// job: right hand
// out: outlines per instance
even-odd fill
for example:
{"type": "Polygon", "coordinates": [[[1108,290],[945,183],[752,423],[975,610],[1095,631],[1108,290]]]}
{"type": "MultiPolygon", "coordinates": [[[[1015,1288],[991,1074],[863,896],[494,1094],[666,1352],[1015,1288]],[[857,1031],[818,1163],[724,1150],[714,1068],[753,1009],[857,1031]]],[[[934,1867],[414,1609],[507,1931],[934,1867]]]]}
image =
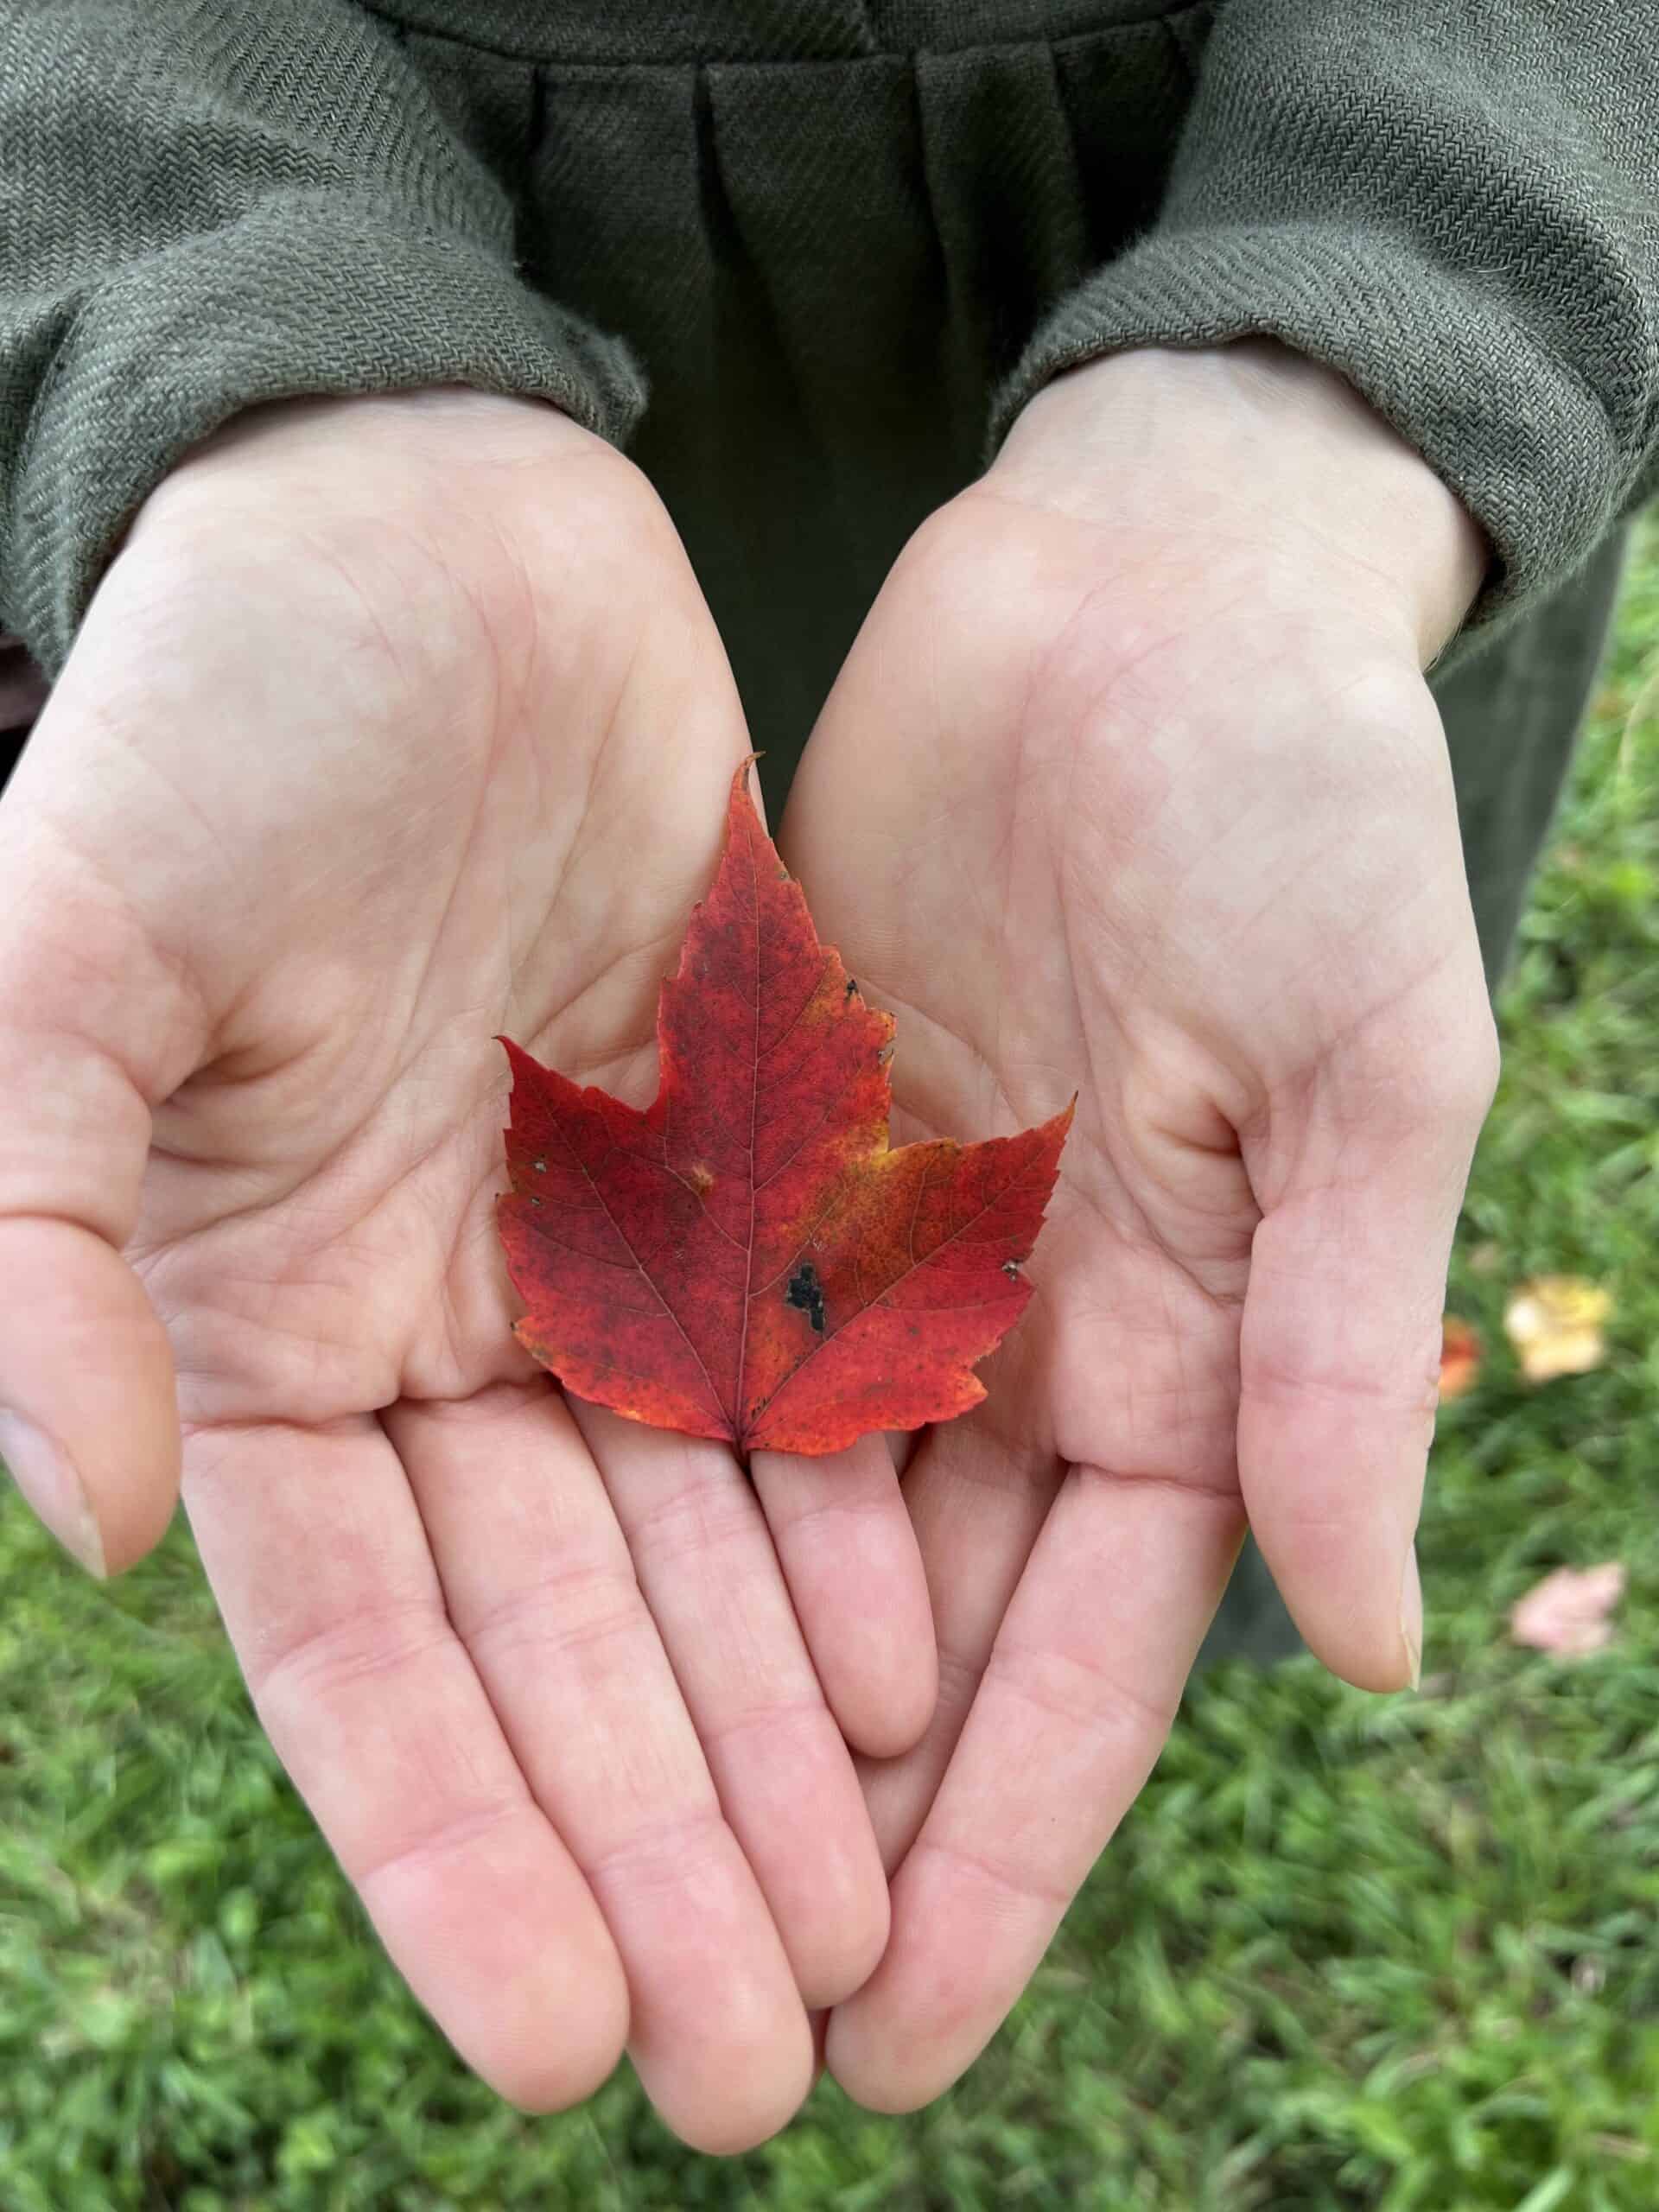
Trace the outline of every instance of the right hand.
{"type": "Polygon", "coordinates": [[[44,1518],[98,1572],[126,1566],[166,1527],[180,1475],[198,1544],[264,1723],[412,1986],[469,2060],[506,2096],[542,2109],[581,2099],[628,2048],[663,2117],[702,2149],[741,2148],[783,2124],[811,2078],[808,2014],[861,1985],[886,1942],[887,1889],[845,1742],[889,1754],[918,1736],[933,1703],[932,1637],[918,1554],[882,1439],[817,1464],[757,1454],[753,1489],[730,1453],[567,1402],[518,1347],[493,1222],[507,1080],[495,1032],[636,1101],[653,1088],[655,993],[715,861],[729,778],[748,742],[725,658],[671,525],[630,464],[550,409],[464,393],[292,404],[243,418],[153,494],[101,587],[0,812],[0,1450],[44,1518]]]}

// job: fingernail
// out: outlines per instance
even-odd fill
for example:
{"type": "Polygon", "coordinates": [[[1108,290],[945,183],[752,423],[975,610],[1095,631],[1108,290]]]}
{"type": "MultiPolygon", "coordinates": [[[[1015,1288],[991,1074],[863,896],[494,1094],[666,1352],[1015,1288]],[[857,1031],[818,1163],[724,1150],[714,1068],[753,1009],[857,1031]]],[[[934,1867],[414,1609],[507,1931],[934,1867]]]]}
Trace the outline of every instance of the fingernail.
{"type": "Polygon", "coordinates": [[[1414,1690],[1421,1687],[1424,1624],[1423,1603],[1419,1568],[1414,1544],[1408,1551],[1402,1591],[1400,1617],[1401,1632],[1408,1651],[1410,1670],[1410,1687],[1414,1690]]]}
{"type": "Polygon", "coordinates": [[[101,1538],[81,1484],[67,1458],[38,1427],[16,1413],[0,1408],[0,1456],[19,1490],[44,1525],[87,1572],[101,1580],[107,1574],[101,1538]]]}

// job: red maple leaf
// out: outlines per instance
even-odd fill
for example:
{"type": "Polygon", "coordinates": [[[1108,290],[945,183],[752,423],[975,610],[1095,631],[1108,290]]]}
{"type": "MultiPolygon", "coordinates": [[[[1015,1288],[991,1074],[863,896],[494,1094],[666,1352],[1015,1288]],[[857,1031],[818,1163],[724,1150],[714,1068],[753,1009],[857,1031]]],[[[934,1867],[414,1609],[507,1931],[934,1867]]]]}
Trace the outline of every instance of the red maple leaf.
{"type": "Polygon", "coordinates": [[[801,889],[785,870],[749,800],[747,765],[732,784],[726,845],[712,890],[690,917],[677,975],[663,984],[658,1014],[660,1090],[645,1113],[548,1070],[504,1038],[514,1075],[506,1155],[513,1188],[499,1204],[511,1280],[529,1306],[515,1335],[576,1394],[643,1421],[751,1448],[827,1454],[874,1428],[907,1429],[961,1414],[986,1395],[971,1368],[999,1343],[1032,1294],[1019,1268],[1035,1243],[1072,1109],[1018,1135],[963,1146],[947,1139],[888,1148],[890,1018],[866,1007],[835,950],[819,944],[801,889]]]}

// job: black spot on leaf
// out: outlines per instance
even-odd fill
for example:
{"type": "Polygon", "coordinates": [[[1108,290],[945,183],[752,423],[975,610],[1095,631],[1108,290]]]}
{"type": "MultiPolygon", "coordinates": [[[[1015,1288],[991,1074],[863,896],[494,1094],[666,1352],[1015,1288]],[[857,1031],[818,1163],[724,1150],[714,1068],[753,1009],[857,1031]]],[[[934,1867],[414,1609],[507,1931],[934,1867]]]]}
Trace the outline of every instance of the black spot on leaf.
{"type": "Polygon", "coordinates": [[[822,1336],[826,1327],[823,1294],[814,1268],[810,1262],[804,1262],[789,1281],[785,1293],[786,1303],[798,1310],[806,1312],[814,1331],[822,1336]]]}

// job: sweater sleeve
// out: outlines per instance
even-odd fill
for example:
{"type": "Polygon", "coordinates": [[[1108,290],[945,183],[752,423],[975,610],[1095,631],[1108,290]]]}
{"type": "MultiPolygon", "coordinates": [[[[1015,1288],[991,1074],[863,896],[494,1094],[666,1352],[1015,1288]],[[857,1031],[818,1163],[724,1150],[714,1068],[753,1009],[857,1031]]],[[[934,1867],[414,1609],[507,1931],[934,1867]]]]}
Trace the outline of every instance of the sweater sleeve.
{"type": "Polygon", "coordinates": [[[1496,556],[1465,636],[1531,604],[1580,565],[1615,520],[1653,488],[1659,439],[1659,41],[1649,10],[1624,0],[1225,0],[1217,13],[1164,203],[1151,231],[1069,294],[1039,328],[998,401],[995,435],[1046,380],[1094,357],[1138,346],[1205,347],[1252,335],[1272,336],[1343,374],[1414,448],[1485,528],[1496,556]]]}
{"type": "Polygon", "coordinates": [[[613,440],[627,435],[644,394],[627,351],[537,295],[515,271],[512,212],[500,187],[452,134],[393,35],[344,0],[0,0],[0,628],[17,631],[51,671],[60,667],[98,579],[137,506],[187,449],[245,407],[282,398],[456,384],[545,399],[613,440]]]}

